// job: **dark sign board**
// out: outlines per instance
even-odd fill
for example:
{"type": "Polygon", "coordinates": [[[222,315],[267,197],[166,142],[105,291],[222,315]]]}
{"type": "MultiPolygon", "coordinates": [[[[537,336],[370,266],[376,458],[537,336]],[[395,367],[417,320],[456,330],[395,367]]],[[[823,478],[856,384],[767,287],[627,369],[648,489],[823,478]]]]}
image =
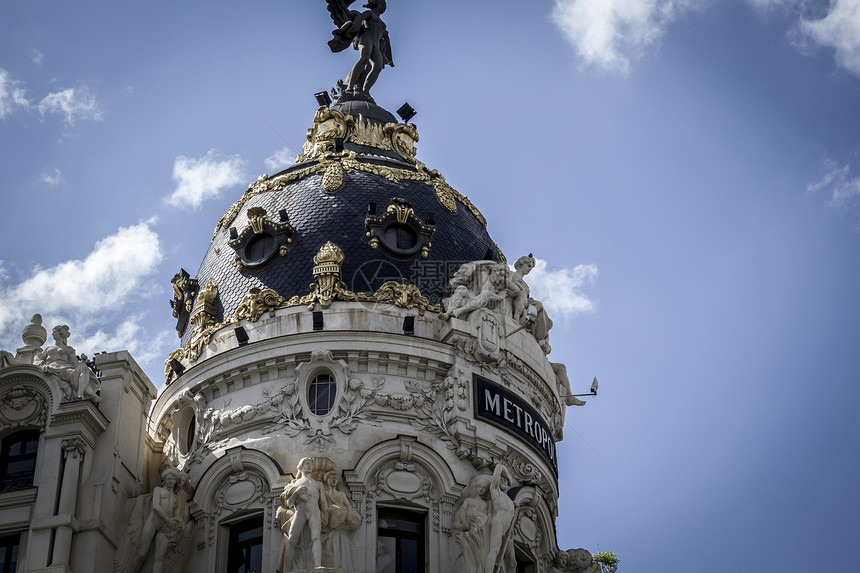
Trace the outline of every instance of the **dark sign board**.
{"type": "Polygon", "coordinates": [[[475,417],[486,421],[522,438],[538,451],[552,468],[557,477],[558,469],[555,442],[548,426],[536,411],[521,398],[481,376],[474,374],[475,417]]]}

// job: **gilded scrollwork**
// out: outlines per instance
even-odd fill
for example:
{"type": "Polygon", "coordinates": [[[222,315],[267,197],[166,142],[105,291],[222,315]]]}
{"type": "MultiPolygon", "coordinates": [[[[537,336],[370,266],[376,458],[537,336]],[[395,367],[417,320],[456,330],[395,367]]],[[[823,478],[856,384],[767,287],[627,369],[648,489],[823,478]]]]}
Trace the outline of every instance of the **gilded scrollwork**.
{"type": "Polygon", "coordinates": [[[402,279],[397,281],[389,281],[383,284],[376,292],[373,296],[376,301],[393,303],[396,306],[407,309],[411,309],[417,307],[421,316],[423,316],[426,310],[438,313],[442,311],[441,304],[431,305],[428,299],[422,295],[419,288],[406,279],[402,279]]]}
{"type": "Polygon", "coordinates": [[[199,287],[196,279],[191,279],[189,273],[183,269],[171,279],[174,295],[174,299],[170,301],[171,306],[173,310],[173,317],[177,319],[176,329],[178,336],[181,336],[187,324],[192,308],[193,300],[197,293],[199,287]]]}
{"type": "Polygon", "coordinates": [[[325,169],[322,180],[323,189],[328,193],[332,193],[338,190],[343,185],[344,175],[343,167],[339,161],[327,161],[325,164],[325,169]]]}
{"type": "Polygon", "coordinates": [[[345,284],[340,279],[340,265],[344,258],[343,253],[339,247],[329,240],[318,252],[314,257],[314,266],[313,270],[314,282],[310,284],[310,294],[303,296],[294,296],[286,303],[290,306],[300,304],[306,305],[312,311],[318,302],[325,309],[335,300],[349,301],[358,299],[355,293],[347,289],[345,284]]]}
{"type": "Polygon", "coordinates": [[[172,361],[176,360],[180,362],[186,357],[187,349],[183,347],[175,350],[170,353],[165,361],[164,375],[166,383],[169,384],[175,375],[175,373],[171,365],[172,361]]]}
{"type": "Polygon", "coordinates": [[[392,143],[389,134],[387,131],[388,126],[396,124],[387,124],[384,126],[378,123],[360,117],[354,121],[354,125],[347,140],[358,145],[372,147],[383,150],[392,150],[392,143]]]}
{"type": "Polygon", "coordinates": [[[413,164],[417,163],[416,156],[417,151],[414,144],[419,141],[418,133],[415,124],[404,124],[390,123],[385,125],[383,129],[385,134],[390,141],[393,148],[403,159],[413,164]]]}
{"type": "Polygon", "coordinates": [[[247,212],[248,222],[253,233],[258,234],[263,232],[263,228],[265,223],[271,219],[265,209],[261,207],[251,207],[247,212]]]}
{"type": "Polygon", "coordinates": [[[242,319],[246,319],[251,322],[256,322],[264,313],[268,312],[270,317],[273,317],[277,308],[285,304],[286,300],[275,291],[271,289],[261,289],[254,287],[247,293],[238,307],[233,320],[237,323],[242,319]]]}
{"type": "Polygon", "coordinates": [[[494,246],[500,258],[501,262],[507,264],[507,260],[504,254],[498,245],[494,241],[494,246]]]}
{"type": "Polygon", "coordinates": [[[356,122],[354,118],[330,107],[324,106],[318,109],[314,118],[314,126],[308,130],[307,139],[303,146],[302,152],[296,159],[297,164],[321,157],[334,147],[335,139],[347,137],[350,131],[355,131],[356,122]]]}
{"type": "MultiPolygon", "coordinates": [[[[213,240],[219,231],[228,228],[238,215],[245,204],[252,197],[263,192],[283,190],[286,185],[309,176],[327,172],[332,162],[338,162],[344,172],[357,171],[379,175],[394,183],[405,181],[420,181],[433,188],[443,206],[451,213],[456,212],[458,202],[465,206],[485,228],[486,219],[469,199],[451,187],[437,170],[428,170],[421,162],[416,162],[415,169],[404,169],[371,163],[365,163],[358,159],[355,153],[347,150],[337,154],[327,150],[312,158],[298,157],[305,162],[316,158],[318,161],[270,178],[266,175],[261,175],[230,208],[219,220],[213,233],[213,240]]],[[[333,186],[336,181],[335,177],[328,185],[333,186]]],[[[332,190],[338,190],[339,185],[332,190]]]]}

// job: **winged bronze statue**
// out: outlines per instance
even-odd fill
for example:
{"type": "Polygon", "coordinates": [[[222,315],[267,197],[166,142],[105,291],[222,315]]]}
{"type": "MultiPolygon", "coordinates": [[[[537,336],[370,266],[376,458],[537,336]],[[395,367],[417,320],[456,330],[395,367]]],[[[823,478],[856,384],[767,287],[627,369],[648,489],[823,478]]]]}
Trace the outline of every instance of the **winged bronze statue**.
{"type": "Polygon", "coordinates": [[[348,8],[355,0],[326,0],[328,10],[337,28],[332,32],[333,37],[328,43],[332,51],[336,53],[344,50],[351,44],[359,53],[359,59],[345,79],[337,83],[340,93],[336,95],[341,99],[365,99],[371,101],[370,90],[376,81],[382,69],[387,65],[394,66],[388,32],[381,16],[386,10],[386,0],[368,0],[363,7],[368,9],[362,12],[348,8]]]}

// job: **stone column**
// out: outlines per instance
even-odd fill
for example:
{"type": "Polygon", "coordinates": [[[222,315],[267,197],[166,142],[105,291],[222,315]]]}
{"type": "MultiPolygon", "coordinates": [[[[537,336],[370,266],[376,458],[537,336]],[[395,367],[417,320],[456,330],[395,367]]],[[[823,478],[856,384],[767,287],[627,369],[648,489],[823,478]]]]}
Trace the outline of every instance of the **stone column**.
{"type": "Polygon", "coordinates": [[[86,451],[86,444],[80,437],[61,441],[64,452],[65,464],[57,515],[67,519],[66,523],[57,527],[51,563],[52,566],[68,564],[69,560],[73,532],[72,525],[76,507],[81,462],[86,451]]]}

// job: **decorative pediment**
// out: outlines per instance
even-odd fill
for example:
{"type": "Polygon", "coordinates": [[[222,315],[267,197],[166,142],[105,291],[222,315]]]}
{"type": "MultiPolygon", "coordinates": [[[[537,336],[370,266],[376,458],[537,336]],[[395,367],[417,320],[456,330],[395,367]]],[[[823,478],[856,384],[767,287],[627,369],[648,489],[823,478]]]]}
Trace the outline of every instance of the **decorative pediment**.
{"type": "Polygon", "coordinates": [[[353,500],[362,499],[365,519],[368,524],[373,522],[376,511],[376,502],[405,502],[427,509],[430,514],[433,532],[451,533],[454,506],[463,488],[456,480],[446,461],[431,448],[419,442],[414,437],[400,436],[396,439],[378,444],[365,452],[354,470],[345,472],[345,482],[352,493],[353,500]]]}

